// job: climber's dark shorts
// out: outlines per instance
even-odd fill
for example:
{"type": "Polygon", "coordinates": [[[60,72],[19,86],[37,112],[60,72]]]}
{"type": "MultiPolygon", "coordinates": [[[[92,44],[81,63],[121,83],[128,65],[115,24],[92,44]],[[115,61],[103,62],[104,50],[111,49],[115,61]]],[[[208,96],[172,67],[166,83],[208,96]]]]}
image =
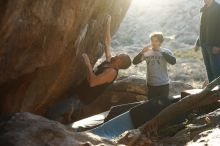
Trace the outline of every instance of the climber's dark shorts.
{"type": "Polygon", "coordinates": [[[148,85],[148,98],[151,99],[159,97],[169,97],[169,84],[165,85],[159,86],[154,86],[148,85]]]}

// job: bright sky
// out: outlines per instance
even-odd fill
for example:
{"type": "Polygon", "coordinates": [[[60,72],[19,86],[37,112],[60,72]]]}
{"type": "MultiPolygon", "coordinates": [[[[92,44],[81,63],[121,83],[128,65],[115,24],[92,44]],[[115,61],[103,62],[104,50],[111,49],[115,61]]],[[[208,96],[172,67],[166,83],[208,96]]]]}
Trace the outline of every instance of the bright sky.
{"type": "MultiPolygon", "coordinates": [[[[152,5],[152,7],[156,6],[157,5],[164,5],[168,4],[173,3],[175,4],[179,2],[181,0],[133,0],[133,5],[134,5],[139,8],[143,8],[147,6],[152,5]]],[[[220,3],[220,0],[216,0],[216,1],[220,3]]],[[[203,0],[200,1],[203,2],[203,0]]]]}
{"type": "Polygon", "coordinates": [[[179,1],[180,0],[133,0],[133,6],[140,8],[144,8],[148,6],[148,7],[151,6],[153,7],[159,5],[165,5],[169,3],[170,4],[171,3],[175,3],[179,1]]]}

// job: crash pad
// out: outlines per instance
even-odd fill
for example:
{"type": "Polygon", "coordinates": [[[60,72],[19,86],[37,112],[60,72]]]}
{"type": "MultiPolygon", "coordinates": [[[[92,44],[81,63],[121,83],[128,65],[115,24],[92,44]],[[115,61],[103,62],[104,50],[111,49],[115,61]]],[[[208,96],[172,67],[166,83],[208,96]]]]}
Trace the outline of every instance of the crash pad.
{"type": "Polygon", "coordinates": [[[144,102],[134,102],[136,103],[121,104],[123,105],[112,106],[109,111],[104,112],[100,114],[89,117],[75,122],[70,126],[76,131],[80,132],[88,130],[96,127],[116,117],[128,111],[134,107],[144,102]]]}
{"type": "Polygon", "coordinates": [[[134,127],[137,128],[141,126],[145,123],[150,120],[155,116],[161,111],[165,108],[172,103],[176,102],[180,100],[180,98],[178,99],[175,98],[175,101],[173,97],[158,97],[160,98],[155,98],[151,100],[133,108],[129,111],[133,124],[134,127]]]}
{"type": "Polygon", "coordinates": [[[112,139],[117,137],[126,131],[130,130],[135,129],[143,124],[147,121],[151,119],[160,112],[160,111],[173,102],[179,101],[177,99],[160,97],[160,98],[151,99],[150,101],[145,102],[142,104],[136,106],[127,112],[118,116],[96,128],[89,131],[90,132],[99,136],[102,137],[109,139],[112,139]]]}
{"type": "Polygon", "coordinates": [[[101,113],[97,115],[92,116],[81,120],[79,121],[74,122],[71,126],[75,131],[79,132],[91,129],[92,128],[96,127],[104,123],[105,118],[106,118],[109,113],[109,111],[108,111],[101,113]]]}
{"type": "Polygon", "coordinates": [[[133,129],[134,129],[134,126],[132,122],[131,117],[129,112],[127,112],[125,113],[120,115],[98,127],[89,131],[90,132],[104,138],[111,139],[115,138],[120,135],[126,131],[133,129]]]}

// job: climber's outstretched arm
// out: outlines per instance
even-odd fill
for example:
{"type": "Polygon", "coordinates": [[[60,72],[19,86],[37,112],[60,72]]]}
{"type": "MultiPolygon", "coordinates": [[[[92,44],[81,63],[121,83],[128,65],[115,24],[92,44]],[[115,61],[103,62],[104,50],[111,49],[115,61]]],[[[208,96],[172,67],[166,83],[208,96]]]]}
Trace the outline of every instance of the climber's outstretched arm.
{"type": "Polygon", "coordinates": [[[111,50],[111,40],[112,42],[111,35],[111,16],[108,16],[107,19],[106,29],[105,34],[105,39],[104,37],[105,41],[104,39],[105,43],[105,47],[104,52],[105,50],[106,61],[109,62],[110,62],[112,57],[111,50]]]}

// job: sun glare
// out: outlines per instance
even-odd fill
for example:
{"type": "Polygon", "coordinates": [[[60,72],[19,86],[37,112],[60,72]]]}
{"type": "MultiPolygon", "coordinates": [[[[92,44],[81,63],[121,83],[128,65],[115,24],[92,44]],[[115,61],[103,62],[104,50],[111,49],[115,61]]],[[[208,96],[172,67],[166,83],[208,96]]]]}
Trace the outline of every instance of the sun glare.
{"type": "Polygon", "coordinates": [[[172,1],[170,0],[133,0],[133,4],[134,4],[140,7],[149,6],[150,5],[161,4],[167,1],[172,1]]]}
{"type": "Polygon", "coordinates": [[[159,5],[159,7],[167,4],[173,3],[175,3],[173,2],[178,3],[179,0],[133,0],[132,5],[137,8],[141,8],[139,9],[149,7],[153,8],[157,8],[159,5]]]}

